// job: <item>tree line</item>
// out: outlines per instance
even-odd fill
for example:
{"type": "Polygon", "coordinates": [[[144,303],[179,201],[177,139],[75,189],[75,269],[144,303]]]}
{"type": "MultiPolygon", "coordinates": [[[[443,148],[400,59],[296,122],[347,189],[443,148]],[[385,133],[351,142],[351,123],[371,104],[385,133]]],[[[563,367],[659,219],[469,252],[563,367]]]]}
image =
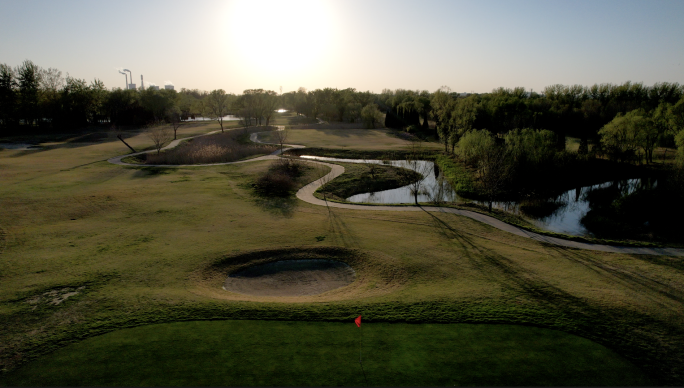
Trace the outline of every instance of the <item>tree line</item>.
{"type": "Polygon", "coordinates": [[[100,80],[87,81],[69,76],[54,68],[44,69],[27,60],[15,68],[0,63],[0,128],[27,131],[42,127],[60,129],[107,123],[117,125],[143,125],[152,122],[176,122],[199,116],[215,119],[223,126],[222,117],[231,114],[239,116],[245,125],[269,125],[276,109],[283,108],[311,118],[331,121],[364,122],[369,129],[381,124],[421,135],[435,135],[444,146],[445,151],[453,153],[459,140],[470,130],[486,130],[499,137],[513,130],[526,128],[551,131],[555,136],[555,149],[564,150],[567,135],[580,138],[580,153],[587,153],[589,140],[593,140],[597,152],[602,152],[614,159],[627,161],[652,160],[654,148],[659,145],[675,146],[679,138],[677,134],[684,128],[684,88],[676,83],[657,83],[649,87],[639,83],[580,85],[550,85],[539,93],[520,87],[511,89],[499,88],[483,94],[455,93],[445,86],[436,91],[384,90],[379,94],[348,89],[327,88],[308,91],[304,88],[282,94],[271,90],[249,89],[238,95],[227,93],[223,90],[201,91],[196,89],[166,90],[141,89],[136,90],[106,89],[100,80]]]}

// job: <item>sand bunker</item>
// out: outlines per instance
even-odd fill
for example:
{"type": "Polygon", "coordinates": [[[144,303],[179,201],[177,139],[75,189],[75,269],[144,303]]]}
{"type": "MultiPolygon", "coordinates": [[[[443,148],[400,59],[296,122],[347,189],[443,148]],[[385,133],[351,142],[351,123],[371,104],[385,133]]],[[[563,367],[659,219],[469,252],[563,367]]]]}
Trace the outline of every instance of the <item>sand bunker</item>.
{"type": "Polygon", "coordinates": [[[283,260],[252,266],[238,271],[229,275],[224,284],[225,290],[242,294],[261,296],[304,296],[315,295],[351,284],[355,278],[355,271],[348,265],[340,261],[321,259],[304,259],[302,260],[283,260]]]}

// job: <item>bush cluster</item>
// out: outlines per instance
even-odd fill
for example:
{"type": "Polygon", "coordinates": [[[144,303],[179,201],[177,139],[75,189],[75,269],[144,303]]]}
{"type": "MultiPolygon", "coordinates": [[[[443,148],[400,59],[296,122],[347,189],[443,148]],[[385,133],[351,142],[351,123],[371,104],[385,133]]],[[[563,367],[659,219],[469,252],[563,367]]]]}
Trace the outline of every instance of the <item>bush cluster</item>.
{"type": "Polygon", "coordinates": [[[271,164],[267,172],[257,178],[253,186],[256,192],[264,196],[286,197],[292,194],[296,187],[296,181],[303,173],[304,165],[295,159],[285,158],[279,158],[271,164]]]}

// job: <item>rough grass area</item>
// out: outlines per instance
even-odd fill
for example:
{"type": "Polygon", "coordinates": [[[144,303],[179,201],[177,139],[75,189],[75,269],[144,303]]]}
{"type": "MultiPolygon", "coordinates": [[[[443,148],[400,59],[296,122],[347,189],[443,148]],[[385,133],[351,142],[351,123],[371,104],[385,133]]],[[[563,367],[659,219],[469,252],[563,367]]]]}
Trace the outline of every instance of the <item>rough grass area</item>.
{"type": "Polygon", "coordinates": [[[2,380],[4,384],[39,386],[254,386],[567,386],[627,386],[650,385],[649,379],[618,355],[606,348],[583,338],[552,330],[530,327],[506,325],[440,324],[397,324],[363,323],[360,329],[351,321],[344,323],[242,321],[187,322],[147,326],[123,330],[92,338],[62,349],[44,358],[40,363],[30,364],[2,380]]]}
{"type": "Polygon", "coordinates": [[[435,157],[435,162],[441,171],[442,170],[447,180],[452,186],[458,195],[467,198],[476,198],[478,194],[474,181],[473,172],[467,168],[464,164],[455,160],[454,156],[450,155],[440,154],[435,157]]]}
{"type": "MultiPolygon", "coordinates": [[[[304,145],[308,147],[319,147],[337,149],[364,150],[386,150],[401,151],[406,150],[411,142],[392,136],[393,130],[385,129],[355,129],[351,128],[337,129],[316,128],[306,129],[299,129],[295,128],[289,130],[287,144],[295,144],[304,145]]],[[[433,142],[423,142],[424,148],[438,150],[440,149],[440,144],[433,142]]],[[[268,142],[268,136],[263,136],[260,140],[268,142]]]]}
{"type": "Polygon", "coordinates": [[[341,175],[323,186],[316,191],[315,195],[322,199],[324,198],[339,201],[346,201],[346,199],[354,195],[369,192],[375,192],[397,188],[405,186],[422,178],[420,174],[411,170],[387,165],[348,163],[340,163],[334,162],[345,167],[345,172],[341,175]]]}
{"type": "Polygon", "coordinates": [[[182,143],[178,146],[160,153],[149,153],[136,156],[144,160],[145,164],[156,165],[181,165],[204,164],[231,162],[257,156],[267,155],[277,150],[275,146],[250,143],[246,143],[243,139],[252,133],[273,130],[275,127],[253,127],[198,137],[182,143]]]}
{"type": "MultiPolygon", "coordinates": [[[[312,148],[293,148],[285,151],[285,155],[298,156],[306,155],[313,156],[320,156],[336,158],[351,159],[391,160],[401,160],[406,158],[411,153],[407,149],[391,150],[356,150],[338,149],[320,148],[316,147],[312,148]]],[[[431,150],[426,149],[420,156],[420,160],[435,160],[436,154],[431,150]]]]}
{"type": "MultiPolygon", "coordinates": [[[[310,322],[347,322],[362,313],[367,324],[383,323],[502,323],[550,328],[587,338],[616,352],[647,374],[654,384],[684,385],[684,273],[680,258],[607,253],[560,248],[503,232],[468,218],[437,212],[385,212],[327,208],[292,199],[255,197],[251,184],[270,167],[270,161],[258,161],[236,165],[176,168],[127,167],[108,164],[105,159],[130,151],[119,140],[104,139],[88,143],[60,141],[37,151],[0,151],[0,223],[5,247],[0,256],[0,369],[10,373],[18,366],[36,360],[32,375],[49,374],[51,369],[41,369],[50,352],[97,335],[143,324],[181,321],[237,319],[310,322]],[[195,274],[213,264],[256,249],[280,249],[321,245],[362,250],[375,260],[370,265],[384,275],[389,267],[404,275],[402,286],[373,293],[381,285],[374,274],[356,296],[321,301],[231,300],[212,296],[201,286],[195,274]],[[57,305],[50,302],[77,291],[57,305]]],[[[143,134],[125,138],[135,148],[152,145],[143,134]]]]}

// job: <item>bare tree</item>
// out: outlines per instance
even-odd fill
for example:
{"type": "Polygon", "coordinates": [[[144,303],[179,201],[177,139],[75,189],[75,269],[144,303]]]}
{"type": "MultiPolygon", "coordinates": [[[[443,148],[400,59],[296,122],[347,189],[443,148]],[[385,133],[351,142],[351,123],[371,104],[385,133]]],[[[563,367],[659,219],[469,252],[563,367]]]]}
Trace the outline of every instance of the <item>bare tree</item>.
{"type": "Polygon", "coordinates": [[[278,144],[280,144],[280,152],[282,155],[284,143],[286,142],[289,134],[289,129],[287,129],[287,127],[282,128],[284,129],[280,129],[276,131],[274,131],[274,135],[276,140],[278,144]]]}
{"type": "Polygon", "coordinates": [[[262,97],[264,100],[264,116],[266,120],[266,126],[269,126],[271,119],[281,102],[281,100],[276,92],[268,90],[262,97]]]}
{"type": "Polygon", "coordinates": [[[411,193],[414,197],[415,204],[418,206],[418,195],[425,193],[425,178],[429,173],[432,167],[430,163],[424,160],[424,151],[420,140],[415,140],[410,143],[409,148],[404,161],[405,163],[405,167],[418,173],[422,176],[420,179],[413,181],[410,185],[410,189],[411,193]]]}
{"type": "Polygon", "coordinates": [[[364,160],[366,167],[367,167],[372,179],[374,180],[376,179],[376,175],[375,175],[379,170],[379,164],[375,163],[371,160],[364,160]]]}
{"type": "Polygon", "coordinates": [[[164,145],[171,140],[171,130],[168,126],[160,125],[151,125],[146,129],[146,133],[149,138],[153,141],[155,149],[157,150],[157,154],[159,154],[164,145]]]}
{"type": "Polygon", "coordinates": [[[478,174],[482,191],[488,201],[489,212],[492,208],[492,203],[495,197],[501,193],[510,175],[512,167],[504,147],[493,144],[484,151],[478,163],[478,174]]]}
{"type": "Polygon", "coordinates": [[[223,89],[213,90],[205,99],[204,112],[203,112],[206,116],[219,122],[222,132],[224,132],[223,119],[229,112],[231,99],[232,95],[227,94],[223,89]]]}
{"type": "Polygon", "coordinates": [[[170,123],[173,129],[173,139],[176,140],[177,138],[177,131],[182,124],[181,117],[181,110],[176,105],[171,108],[167,109],[166,113],[167,119],[170,123]]]}

